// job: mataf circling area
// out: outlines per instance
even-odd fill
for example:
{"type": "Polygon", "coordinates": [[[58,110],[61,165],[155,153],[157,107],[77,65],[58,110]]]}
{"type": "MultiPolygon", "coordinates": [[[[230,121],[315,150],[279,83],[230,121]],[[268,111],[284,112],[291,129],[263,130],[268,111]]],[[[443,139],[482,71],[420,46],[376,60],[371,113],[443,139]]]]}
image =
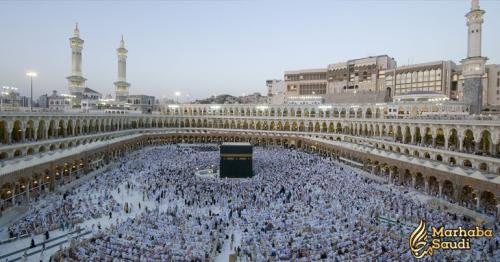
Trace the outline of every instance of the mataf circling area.
{"type": "MultiPolygon", "coordinates": [[[[370,179],[362,171],[345,166],[328,157],[275,146],[254,148],[254,177],[242,179],[209,179],[195,175],[196,170],[218,170],[220,152],[195,146],[187,147],[172,144],[146,148],[123,158],[111,169],[97,172],[93,177],[73,187],[50,194],[32,204],[26,217],[10,225],[5,232],[13,236],[30,233],[31,238],[2,245],[2,256],[16,250],[32,239],[37,242],[48,234],[49,238],[80,230],[88,233],[81,237],[71,233],[67,235],[68,241],[63,245],[52,247],[36,247],[44,251],[31,256],[26,252],[8,257],[36,261],[48,261],[50,256],[57,261],[226,261],[231,258],[240,261],[350,261],[356,260],[397,261],[414,259],[409,251],[408,237],[421,218],[436,226],[443,225],[450,227],[471,227],[476,225],[465,217],[430,207],[416,197],[416,192],[394,185],[383,184],[370,179]]],[[[498,221],[495,221],[493,238],[472,239],[472,251],[436,251],[431,259],[440,260],[449,259],[465,261],[500,261],[498,221]]]]}

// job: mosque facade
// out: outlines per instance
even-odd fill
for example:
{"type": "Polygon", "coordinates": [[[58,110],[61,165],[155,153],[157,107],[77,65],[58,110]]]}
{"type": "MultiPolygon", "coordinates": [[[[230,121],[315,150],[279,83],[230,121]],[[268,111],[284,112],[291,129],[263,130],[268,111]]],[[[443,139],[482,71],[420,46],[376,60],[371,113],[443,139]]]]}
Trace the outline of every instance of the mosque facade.
{"type": "MultiPolygon", "coordinates": [[[[286,83],[285,93],[294,91],[293,96],[328,97],[329,92],[349,92],[364,102],[349,102],[261,104],[166,104],[154,112],[132,114],[126,110],[112,110],[92,112],[0,112],[0,198],[2,207],[7,208],[18,202],[26,204],[35,196],[55,190],[58,186],[79,178],[92,171],[103,167],[131,151],[150,145],[176,142],[195,143],[249,142],[253,145],[279,145],[300,149],[334,158],[383,178],[389,183],[408,186],[430,195],[469,203],[471,208],[492,207],[500,211],[500,119],[496,116],[478,115],[484,104],[485,92],[489,94],[491,76],[480,51],[482,14],[478,1],[472,1],[471,11],[467,14],[469,33],[469,54],[462,62],[462,75],[457,78],[454,64],[450,60],[409,67],[396,67],[394,60],[387,55],[329,65],[327,69],[309,70],[302,72],[287,72],[284,81],[269,81],[269,86],[286,83]],[[373,96],[376,101],[365,101],[362,94],[378,91],[382,93],[373,96]],[[393,101],[387,100],[388,81],[399,97],[392,95],[393,101]],[[427,92],[424,100],[418,91],[425,86],[427,92]],[[450,77],[457,80],[457,88],[453,90],[453,81],[449,81],[450,77]],[[459,90],[459,81],[463,82],[463,95],[459,90]],[[416,74],[417,83],[407,83],[408,77],[412,82],[416,74]],[[486,73],[488,86],[484,85],[486,73]]],[[[83,42],[77,26],[70,41],[72,50],[72,72],[68,79],[68,89],[77,100],[84,100],[85,82],[81,69],[83,42]]],[[[118,75],[114,105],[131,101],[148,105],[152,97],[128,95],[130,85],[126,79],[126,52],[123,38],[118,49],[118,75]]]]}

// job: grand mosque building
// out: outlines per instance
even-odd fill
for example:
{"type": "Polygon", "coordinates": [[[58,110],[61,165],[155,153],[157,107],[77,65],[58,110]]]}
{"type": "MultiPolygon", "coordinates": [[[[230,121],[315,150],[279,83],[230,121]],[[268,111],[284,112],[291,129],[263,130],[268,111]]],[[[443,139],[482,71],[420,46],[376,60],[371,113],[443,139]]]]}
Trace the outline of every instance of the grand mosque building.
{"type": "MultiPolygon", "coordinates": [[[[153,113],[136,114],[108,111],[84,113],[72,112],[0,112],[0,204],[4,211],[18,204],[26,205],[36,196],[54,191],[61,185],[80,178],[139,148],[172,142],[191,143],[249,142],[254,145],[281,145],[336,158],[344,163],[383,178],[390,184],[402,185],[439,198],[464,203],[471,210],[485,208],[500,213],[500,120],[483,110],[500,104],[499,86],[500,66],[486,64],[487,59],[481,52],[481,36],[484,11],[479,8],[479,1],[473,0],[471,9],[467,14],[468,49],[459,66],[450,60],[398,67],[393,58],[385,55],[359,59],[329,65],[325,68],[290,71],[285,72],[283,81],[268,81],[272,103],[266,104],[165,104],[153,113]]],[[[71,76],[67,77],[69,90],[76,100],[84,100],[85,80],[81,72],[81,55],[83,42],[76,27],[74,35],[70,40],[73,60],[71,76]]],[[[123,39],[118,50],[118,79],[114,84],[116,88],[116,103],[135,98],[128,94],[130,85],[126,80],[126,51],[123,39]]]]}

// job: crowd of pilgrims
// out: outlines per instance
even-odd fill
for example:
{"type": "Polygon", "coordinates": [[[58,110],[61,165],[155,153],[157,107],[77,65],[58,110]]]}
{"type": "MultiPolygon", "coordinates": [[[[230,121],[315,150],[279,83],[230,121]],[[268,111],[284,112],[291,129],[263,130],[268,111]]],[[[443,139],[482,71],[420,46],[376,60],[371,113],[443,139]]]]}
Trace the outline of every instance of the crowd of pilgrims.
{"type": "MultiPolygon", "coordinates": [[[[244,179],[218,179],[202,178],[193,174],[195,169],[218,168],[219,156],[217,151],[199,150],[174,144],[144,149],[135,159],[124,158],[117,168],[99,174],[96,178],[63,195],[49,196],[43,205],[34,206],[29,216],[11,227],[12,232],[36,230],[51,223],[62,224],[106,215],[111,212],[124,212],[124,206],[109,193],[120,185],[141,195],[136,201],[125,204],[141,211],[132,216],[118,216],[114,222],[96,231],[88,238],[71,241],[70,246],[53,255],[54,260],[77,261],[211,261],[221,253],[225,243],[231,242],[231,250],[240,261],[389,261],[412,260],[407,239],[421,218],[436,226],[444,225],[448,228],[476,226],[467,218],[430,207],[416,200],[406,188],[381,184],[362,176],[360,171],[343,165],[327,157],[281,147],[256,147],[253,152],[255,177],[244,179]],[[240,241],[233,241],[238,234],[240,241]]],[[[493,226],[495,237],[472,239],[472,251],[435,251],[432,260],[500,261],[498,228],[500,224],[497,219],[493,226]]]]}
{"type": "Polygon", "coordinates": [[[120,210],[120,204],[116,202],[108,189],[113,185],[120,182],[120,178],[116,176],[107,176],[96,176],[95,179],[71,190],[46,195],[37,201],[31,203],[28,215],[9,227],[8,230],[10,238],[26,235],[35,235],[59,228],[74,228],[75,225],[87,220],[98,218],[111,212],[120,210]]]}

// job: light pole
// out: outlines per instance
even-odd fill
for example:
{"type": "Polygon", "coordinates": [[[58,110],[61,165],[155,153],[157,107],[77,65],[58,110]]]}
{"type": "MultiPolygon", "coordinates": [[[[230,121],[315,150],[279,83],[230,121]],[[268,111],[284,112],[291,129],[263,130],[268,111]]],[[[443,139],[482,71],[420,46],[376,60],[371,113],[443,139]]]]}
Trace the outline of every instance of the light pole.
{"type": "Polygon", "coordinates": [[[177,91],[176,93],[175,91],[176,100],[177,105],[179,102],[179,96],[181,96],[181,92],[177,91]]]}
{"type": "Polygon", "coordinates": [[[25,74],[30,77],[30,112],[32,112],[33,93],[33,77],[36,77],[37,75],[37,73],[33,71],[29,71],[25,74]]]}

